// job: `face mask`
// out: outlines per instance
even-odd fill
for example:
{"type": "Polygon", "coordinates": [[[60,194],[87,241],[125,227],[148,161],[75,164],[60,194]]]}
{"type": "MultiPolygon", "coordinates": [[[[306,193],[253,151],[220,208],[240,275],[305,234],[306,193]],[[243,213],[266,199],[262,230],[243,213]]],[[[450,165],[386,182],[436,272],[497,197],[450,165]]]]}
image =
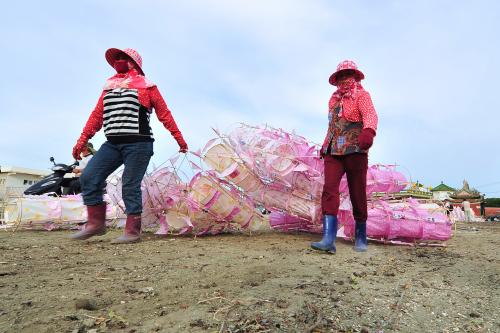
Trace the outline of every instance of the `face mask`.
{"type": "Polygon", "coordinates": [[[128,72],[129,68],[129,65],[127,60],[116,60],[113,66],[117,72],[117,73],[122,74],[128,72]]]}
{"type": "Polygon", "coordinates": [[[337,85],[338,90],[342,93],[343,93],[347,92],[355,87],[356,81],[354,77],[348,77],[344,79],[339,81],[337,85]]]}

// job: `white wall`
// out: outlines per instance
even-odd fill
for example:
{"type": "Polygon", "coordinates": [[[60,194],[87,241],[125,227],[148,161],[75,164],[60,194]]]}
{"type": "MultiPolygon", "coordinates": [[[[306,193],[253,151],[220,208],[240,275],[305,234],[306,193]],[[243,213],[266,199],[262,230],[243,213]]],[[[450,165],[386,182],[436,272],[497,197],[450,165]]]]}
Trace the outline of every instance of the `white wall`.
{"type": "Polygon", "coordinates": [[[432,193],[432,196],[434,200],[440,200],[442,201],[446,199],[450,199],[450,197],[449,195],[453,192],[445,191],[436,191],[432,193]]]}
{"type": "Polygon", "coordinates": [[[15,174],[11,174],[7,177],[6,186],[9,187],[26,187],[30,186],[42,178],[42,177],[34,175],[17,173],[15,174]]]}
{"type": "Polygon", "coordinates": [[[20,173],[2,173],[0,176],[0,201],[6,199],[6,197],[20,196],[24,191],[27,188],[38,181],[44,177],[37,175],[26,174],[20,173]]]}
{"type": "Polygon", "coordinates": [[[42,176],[22,173],[6,172],[4,173],[0,173],[0,223],[4,222],[3,221],[5,204],[12,198],[18,197],[23,195],[24,190],[44,177],[42,176]]]}

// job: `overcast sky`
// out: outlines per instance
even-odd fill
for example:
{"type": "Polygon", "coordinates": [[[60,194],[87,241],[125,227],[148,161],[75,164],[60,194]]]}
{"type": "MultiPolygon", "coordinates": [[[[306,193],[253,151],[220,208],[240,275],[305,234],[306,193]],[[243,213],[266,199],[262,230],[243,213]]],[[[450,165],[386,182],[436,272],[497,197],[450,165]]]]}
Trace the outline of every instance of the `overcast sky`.
{"type": "MultiPolygon", "coordinates": [[[[99,96],[104,82],[114,71],[104,60],[104,51],[111,47],[136,49],[142,54],[146,76],[158,85],[191,149],[201,148],[213,135],[212,126],[224,130],[234,128],[236,123],[267,124],[299,133],[317,143],[322,142],[327,127],[327,103],[334,88],[328,84],[328,78],[339,62],[346,58],[355,60],[367,78],[362,83],[370,93],[379,115],[379,129],[370,156],[370,163],[397,163],[406,175],[427,185],[436,186],[442,181],[453,187],[461,187],[463,178],[487,196],[500,196],[500,109],[497,104],[500,49],[498,41],[500,29],[500,6],[498,1],[374,1],[259,0],[109,1],[10,1],[3,4],[0,43],[3,78],[0,93],[0,164],[44,169],[49,166],[48,157],[53,156],[60,162],[71,162],[71,150],[99,96]]],[[[154,162],[158,165],[174,154],[179,147],[154,116],[152,122],[156,140],[154,162]]],[[[98,146],[105,140],[101,131],[92,141],[98,146]]]]}

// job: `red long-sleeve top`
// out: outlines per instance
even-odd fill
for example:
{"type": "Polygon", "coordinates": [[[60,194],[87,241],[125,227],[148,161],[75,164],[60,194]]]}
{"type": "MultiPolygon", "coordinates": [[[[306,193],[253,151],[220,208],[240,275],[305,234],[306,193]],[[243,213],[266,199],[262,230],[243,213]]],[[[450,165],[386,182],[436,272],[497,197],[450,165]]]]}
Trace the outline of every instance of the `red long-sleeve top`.
{"type": "MultiPolygon", "coordinates": [[[[140,104],[148,110],[155,109],[155,113],[166,129],[170,131],[171,134],[181,148],[188,147],[167,105],[156,86],[153,86],[148,88],[137,88],[138,95],[137,97],[140,104]]],[[[104,90],[101,95],[82,132],[80,139],[83,139],[85,142],[92,138],[103,126],[104,116],[103,118],[104,106],[104,97],[108,91],[104,90]]]]}
{"type": "MultiPolygon", "coordinates": [[[[342,117],[351,122],[356,122],[363,121],[363,128],[372,128],[376,133],[378,122],[378,117],[372,102],[370,94],[366,90],[362,90],[357,93],[356,98],[344,98],[342,101],[342,117]]],[[[331,111],[333,107],[339,100],[334,93],[330,99],[329,104],[329,110],[331,111]]]]}

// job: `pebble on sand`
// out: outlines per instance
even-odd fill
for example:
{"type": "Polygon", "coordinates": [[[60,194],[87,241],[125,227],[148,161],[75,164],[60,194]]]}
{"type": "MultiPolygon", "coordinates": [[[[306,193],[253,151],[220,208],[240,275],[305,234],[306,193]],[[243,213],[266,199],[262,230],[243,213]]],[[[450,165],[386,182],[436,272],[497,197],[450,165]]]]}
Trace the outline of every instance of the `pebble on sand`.
{"type": "Polygon", "coordinates": [[[95,299],[87,298],[81,298],[76,300],[75,305],[76,309],[83,309],[93,311],[98,309],[96,300],[95,299]]]}

